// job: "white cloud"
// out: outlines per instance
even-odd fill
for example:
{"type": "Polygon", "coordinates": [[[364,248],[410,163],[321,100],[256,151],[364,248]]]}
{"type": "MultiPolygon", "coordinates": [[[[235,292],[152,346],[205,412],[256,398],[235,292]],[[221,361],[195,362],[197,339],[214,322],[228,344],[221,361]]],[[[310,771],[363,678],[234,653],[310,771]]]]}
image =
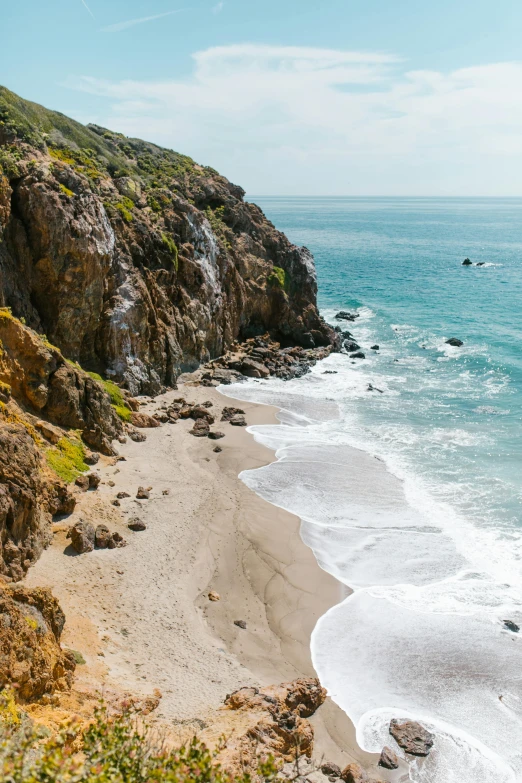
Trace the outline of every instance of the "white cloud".
{"type": "Polygon", "coordinates": [[[214,14],[218,14],[222,11],[224,6],[224,2],[218,2],[212,9],[214,14]]]}
{"type": "Polygon", "coordinates": [[[95,120],[127,134],[145,137],[184,152],[218,169],[256,193],[496,194],[520,194],[522,190],[522,104],[518,100],[522,87],[522,63],[510,62],[469,67],[449,72],[405,70],[402,60],[389,54],[245,44],[211,48],[194,54],[194,71],[190,78],[159,81],[102,81],[86,77],[74,86],[111,99],[111,111],[95,120]]]}
{"type": "Polygon", "coordinates": [[[129,20],[110,25],[102,28],[102,32],[117,32],[122,31],[137,25],[152,21],[179,13],[185,9],[178,9],[146,17],[129,20]]]}

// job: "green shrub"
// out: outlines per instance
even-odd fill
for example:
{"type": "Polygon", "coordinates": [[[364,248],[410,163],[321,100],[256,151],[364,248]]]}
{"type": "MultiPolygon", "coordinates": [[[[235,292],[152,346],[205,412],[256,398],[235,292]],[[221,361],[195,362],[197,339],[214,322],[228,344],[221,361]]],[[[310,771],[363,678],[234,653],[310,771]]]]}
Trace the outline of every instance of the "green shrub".
{"type": "Polygon", "coordinates": [[[61,192],[70,198],[74,196],[74,192],[61,183],[59,186],[61,192]]]}
{"type": "Polygon", "coordinates": [[[56,446],[48,449],[46,453],[46,459],[49,466],[61,479],[67,483],[71,483],[82,473],[88,470],[88,466],[85,462],[85,450],[82,442],[79,437],[63,437],[56,446]]]}
{"type": "Polygon", "coordinates": [[[171,256],[173,264],[177,273],[178,270],[178,249],[176,244],[173,238],[169,235],[162,233],[162,240],[164,244],[167,248],[171,256]]]}
{"type": "Polygon", "coordinates": [[[271,285],[278,286],[286,291],[286,274],[285,270],[279,267],[274,266],[272,271],[268,277],[268,283],[271,285]]]}
{"type": "Polygon", "coordinates": [[[105,380],[98,373],[89,372],[88,375],[94,380],[101,384],[106,392],[110,396],[112,406],[121,420],[126,422],[130,421],[132,411],[127,406],[121,390],[114,382],[105,380]]]}
{"type": "Polygon", "coordinates": [[[126,223],[132,222],[134,218],[132,211],[134,208],[134,204],[132,200],[127,197],[123,197],[115,206],[118,211],[126,223]]]}
{"type": "MultiPolygon", "coordinates": [[[[223,770],[216,762],[216,755],[197,739],[178,749],[167,750],[164,743],[147,726],[139,728],[136,715],[129,711],[112,717],[105,708],[97,710],[94,721],[83,733],[81,754],[76,753],[74,745],[78,729],[74,724],[62,729],[58,735],[43,740],[34,729],[9,725],[3,729],[0,744],[0,779],[12,783],[190,783],[249,783],[253,779],[246,773],[234,776],[223,770]]],[[[259,765],[258,777],[265,781],[273,781],[277,775],[274,761],[270,759],[259,765]]]]}

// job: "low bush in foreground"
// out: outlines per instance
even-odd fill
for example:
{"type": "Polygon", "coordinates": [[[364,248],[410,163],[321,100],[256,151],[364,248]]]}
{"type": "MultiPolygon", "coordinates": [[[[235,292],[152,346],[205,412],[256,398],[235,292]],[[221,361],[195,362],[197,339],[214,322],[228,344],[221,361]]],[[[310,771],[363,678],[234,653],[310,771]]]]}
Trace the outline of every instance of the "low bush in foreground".
{"type": "MultiPolygon", "coordinates": [[[[64,729],[55,737],[44,739],[34,729],[20,728],[16,723],[0,721],[0,779],[5,783],[161,783],[183,783],[188,780],[203,783],[250,783],[251,777],[247,774],[234,777],[219,767],[214,756],[198,739],[176,750],[167,750],[163,742],[147,728],[140,728],[136,715],[131,712],[111,716],[103,706],[97,711],[93,723],[81,734],[73,724],[64,729]]],[[[258,778],[270,782],[275,778],[276,772],[273,761],[259,766],[258,778]]]]}

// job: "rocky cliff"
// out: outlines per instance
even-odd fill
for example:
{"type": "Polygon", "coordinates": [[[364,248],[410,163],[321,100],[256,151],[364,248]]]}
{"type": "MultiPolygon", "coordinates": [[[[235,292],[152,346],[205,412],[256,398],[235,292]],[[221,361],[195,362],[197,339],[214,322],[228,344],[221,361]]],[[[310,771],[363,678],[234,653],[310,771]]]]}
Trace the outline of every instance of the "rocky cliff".
{"type": "Polygon", "coordinates": [[[316,304],[316,276],[312,257],[307,249],[294,247],[265,217],[257,206],[244,201],[244,191],[208,167],[199,166],[186,156],[94,126],[85,127],[57,113],[24,101],[0,86],[0,302],[82,367],[103,374],[123,385],[133,394],[158,392],[163,386],[174,384],[178,375],[226,352],[236,340],[269,332],[283,345],[310,348],[332,344],[337,337],[318,315],[316,304]]]}

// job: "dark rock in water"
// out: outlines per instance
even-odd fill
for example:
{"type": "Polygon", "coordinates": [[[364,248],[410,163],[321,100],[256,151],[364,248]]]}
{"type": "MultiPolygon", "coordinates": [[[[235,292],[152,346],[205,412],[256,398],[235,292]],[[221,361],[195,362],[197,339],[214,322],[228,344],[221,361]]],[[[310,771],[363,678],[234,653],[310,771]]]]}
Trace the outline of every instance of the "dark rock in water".
{"type": "Polygon", "coordinates": [[[107,526],[101,524],[97,526],[95,533],[95,544],[96,548],[100,549],[104,549],[108,548],[108,544],[111,537],[111,534],[107,526]]]}
{"type": "Polygon", "coordinates": [[[375,391],[379,393],[383,394],[383,391],[373,386],[370,382],[367,387],[367,390],[372,392],[375,391]]]}
{"type": "Polygon", "coordinates": [[[353,314],[349,312],[345,311],[341,311],[337,313],[335,317],[337,320],[341,320],[354,321],[359,317],[358,313],[353,314]]]}
{"type": "Polygon", "coordinates": [[[450,345],[454,347],[460,347],[464,344],[463,341],[457,338],[453,337],[446,341],[446,344],[450,345]]]}
{"type": "Polygon", "coordinates": [[[349,339],[353,337],[353,335],[350,331],[346,330],[343,330],[341,333],[343,338],[349,339]]]}
{"type": "Polygon", "coordinates": [[[321,772],[325,775],[329,777],[339,778],[341,775],[341,771],[340,767],[336,764],[332,762],[326,762],[321,765],[321,772]]]}
{"type": "Polygon", "coordinates": [[[71,527],[68,534],[71,540],[71,544],[78,554],[93,552],[95,543],[95,530],[92,523],[79,521],[72,527],[71,527]]]}
{"type": "Polygon", "coordinates": [[[355,341],[351,340],[345,340],[343,344],[343,347],[346,351],[350,352],[354,352],[360,350],[360,347],[355,341]]]}
{"type": "Polygon", "coordinates": [[[358,351],[349,355],[351,356],[349,357],[354,358],[361,359],[365,359],[365,355],[362,351],[358,351]]]}
{"type": "Polygon", "coordinates": [[[217,440],[221,439],[225,437],[225,433],[218,431],[212,431],[214,432],[209,432],[208,437],[209,439],[213,440],[217,440]]]}
{"type": "Polygon", "coordinates": [[[371,346],[371,350],[373,350],[378,351],[380,348],[380,346],[376,344],[376,345],[371,346]]]}
{"type": "Polygon", "coordinates": [[[481,267],[485,265],[485,262],[478,262],[476,265],[477,267],[481,267]]]}
{"type": "Polygon", "coordinates": [[[462,263],[463,266],[469,266],[473,264],[469,258],[466,258],[462,263]]]}
{"type": "Polygon", "coordinates": [[[234,625],[244,630],[247,628],[247,624],[246,621],[242,620],[236,620],[235,622],[234,620],[234,625]]]}
{"type": "Polygon", "coordinates": [[[403,750],[411,755],[423,757],[428,756],[433,746],[434,740],[434,736],[418,723],[411,721],[401,721],[394,718],[390,723],[389,731],[399,745],[403,750]]]}
{"type": "Polygon", "coordinates": [[[138,532],[146,530],[147,528],[146,524],[142,520],[135,518],[130,520],[128,524],[128,528],[134,532],[138,532]]]}
{"type": "Polygon", "coordinates": [[[326,370],[321,373],[323,374],[338,374],[338,371],[330,370],[326,370]]]}
{"type": "Polygon", "coordinates": [[[399,765],[399,761],[397,756],[395,752],[391,749],[386,746],[382,750],[379,762],[379,766],[389,770],[398,769],[399,765]]]}
{"type": "Polygon", "coordinates": [[[364,770],[360,765],[356,763],[352,763],[343,769],[341,775],[341,779],[346,783],[366,783],[369,779],[367,774],[364,770]]]}
{"type": "Polygon", "coordinates": [[[514,633],[518,633],[520,631],[520,627],[517,624],[510,620],[504,620],[503,622],[506,629],[514,633]]]}

